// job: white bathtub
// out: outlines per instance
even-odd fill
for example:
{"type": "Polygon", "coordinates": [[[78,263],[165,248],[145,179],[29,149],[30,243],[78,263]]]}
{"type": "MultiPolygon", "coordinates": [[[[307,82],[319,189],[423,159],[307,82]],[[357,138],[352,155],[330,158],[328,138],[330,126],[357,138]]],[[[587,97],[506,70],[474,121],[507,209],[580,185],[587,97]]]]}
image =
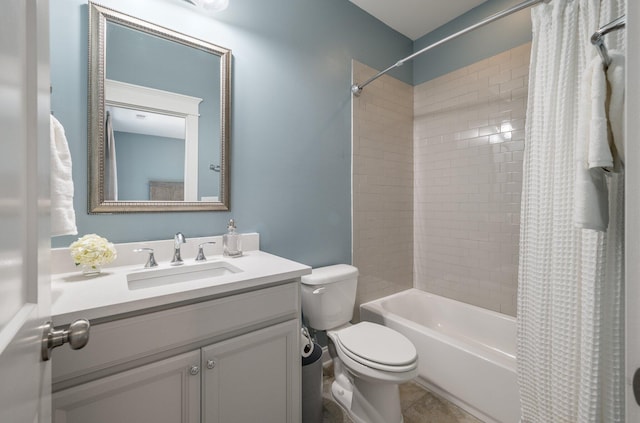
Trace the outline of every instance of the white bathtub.
{"type": "Polygon", "coordinates": [[[495,423],[517,423],[520,418],[520,402],[516,374],[515,350],[516,322],[512,317],[415,289],[405,291],[360,305],[361,319],[382,324],[401,332],[415,344],[419,357],[419,371],[418,382],[486,422],[495,423]]]}

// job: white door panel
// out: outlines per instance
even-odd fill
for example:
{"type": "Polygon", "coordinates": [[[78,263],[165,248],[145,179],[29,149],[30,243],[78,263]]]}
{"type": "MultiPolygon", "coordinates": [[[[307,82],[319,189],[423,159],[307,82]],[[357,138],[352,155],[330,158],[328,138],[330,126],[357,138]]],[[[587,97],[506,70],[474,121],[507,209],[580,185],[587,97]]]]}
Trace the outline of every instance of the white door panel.
{"type": "Polygon", "coordinates": [[[49,116],[48,2],[44,0],[4,0],[0,17],[0,306],[0,422],[50,422],[50,363],[41,361],[40,350],[43,323],[50,318],[48,188],[49,151],[48,147],[49,116]]]}

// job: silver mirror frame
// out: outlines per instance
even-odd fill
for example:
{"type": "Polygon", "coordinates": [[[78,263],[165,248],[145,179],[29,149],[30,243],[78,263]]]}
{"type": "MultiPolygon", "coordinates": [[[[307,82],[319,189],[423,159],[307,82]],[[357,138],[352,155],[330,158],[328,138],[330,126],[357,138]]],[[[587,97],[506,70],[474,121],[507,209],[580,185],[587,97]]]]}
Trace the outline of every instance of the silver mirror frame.
{"type": "Polygon", "coordinates": [[[88,212],[92,214],[113,213],[155,212],[206,211],[229,211],[229,127],[231,63],[231,50],[200,40],[93,3],[89,1],[89,43],[88,134],[88,212]],[[134,201],[106,201],[104,188],[105,168],[104,124],[105,120],[105,65],[107,21],[112,22],[185,45],[212,53],[220,57],[221,103],[220,111],[221,117],[220,127],[221,155],[220,173],[221,177],[219,202],[206,202],[134,201]]]}

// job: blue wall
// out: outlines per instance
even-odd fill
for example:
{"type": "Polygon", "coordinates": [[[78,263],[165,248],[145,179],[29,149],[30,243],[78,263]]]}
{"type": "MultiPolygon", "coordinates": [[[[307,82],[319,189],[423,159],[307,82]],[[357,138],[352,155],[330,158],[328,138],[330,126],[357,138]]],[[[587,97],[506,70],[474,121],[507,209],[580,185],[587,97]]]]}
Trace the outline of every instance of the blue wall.
{"type": "MultiPolygon", "coordinates": [[[[75,203],[79,234],[96,232],[115,242],[169,238],[177,231],[183,231],[187,237],[223,233],[230,217],[236,219],[240,231],[260,231],[263,250],[315,266],[351,261],[351,142],[350,83],[352,58],[376,68],[383,68],[412,52],[412,42],[384,25],[345,0],[232,0],[228,10],[211,17],[198,14],[183,0],[156,0],[150,8],[148,2],[121,0],[102,0],[102,4],[187,34],[230,48],[233,53],[231,148],[231,212],[159,213],[112,215],[87,215],[87,181],[87,4],[81,0],[52,0],[51,5],[51,48],[52,110],[65,127],[70,144],[76,190],[75,203]]],[[[409,84],[412,80],[412,67],[404,66],[393,74],[409,84]]],[[[52,246],[66,246],[77,237],[66,236],[52,239],[52,246]]]]}
{"type": "MultiPolygon", "coordinates": [[[[471,32],[431,50],[414,59],[413,68],[413,84],[417,85],[458,69],[528,42],[532,40],[531,9],[526,9],[471,32]]],[[[418,51],[423,48],[471,25],[476,23],[491,15],[518,4],[522,0],[489,0],[419,39],[414,42],[414,51],[418,51]]]]}
{"type": "Polygon", "coordinates": [[[132,201],[149,200],[149,180],[168,182],[184,182],[184,169],[185,143],[183,139],[161,137],[134,133],[113,131],[116,143],[118,184],[118,199],[132,201]]]}

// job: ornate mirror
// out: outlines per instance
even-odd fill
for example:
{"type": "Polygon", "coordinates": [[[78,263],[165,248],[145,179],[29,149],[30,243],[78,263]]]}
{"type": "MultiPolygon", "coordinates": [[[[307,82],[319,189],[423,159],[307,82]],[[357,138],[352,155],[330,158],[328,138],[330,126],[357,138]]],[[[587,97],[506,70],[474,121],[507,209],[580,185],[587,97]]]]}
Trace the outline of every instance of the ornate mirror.
{"type": "Polygon", "coordinates": [[[89,208],[89,213],[114,213],[229,210],[229,168],[228,164],[230,79],[231,51],[227,49],[94,4],[89,2],[89,208]]]}

